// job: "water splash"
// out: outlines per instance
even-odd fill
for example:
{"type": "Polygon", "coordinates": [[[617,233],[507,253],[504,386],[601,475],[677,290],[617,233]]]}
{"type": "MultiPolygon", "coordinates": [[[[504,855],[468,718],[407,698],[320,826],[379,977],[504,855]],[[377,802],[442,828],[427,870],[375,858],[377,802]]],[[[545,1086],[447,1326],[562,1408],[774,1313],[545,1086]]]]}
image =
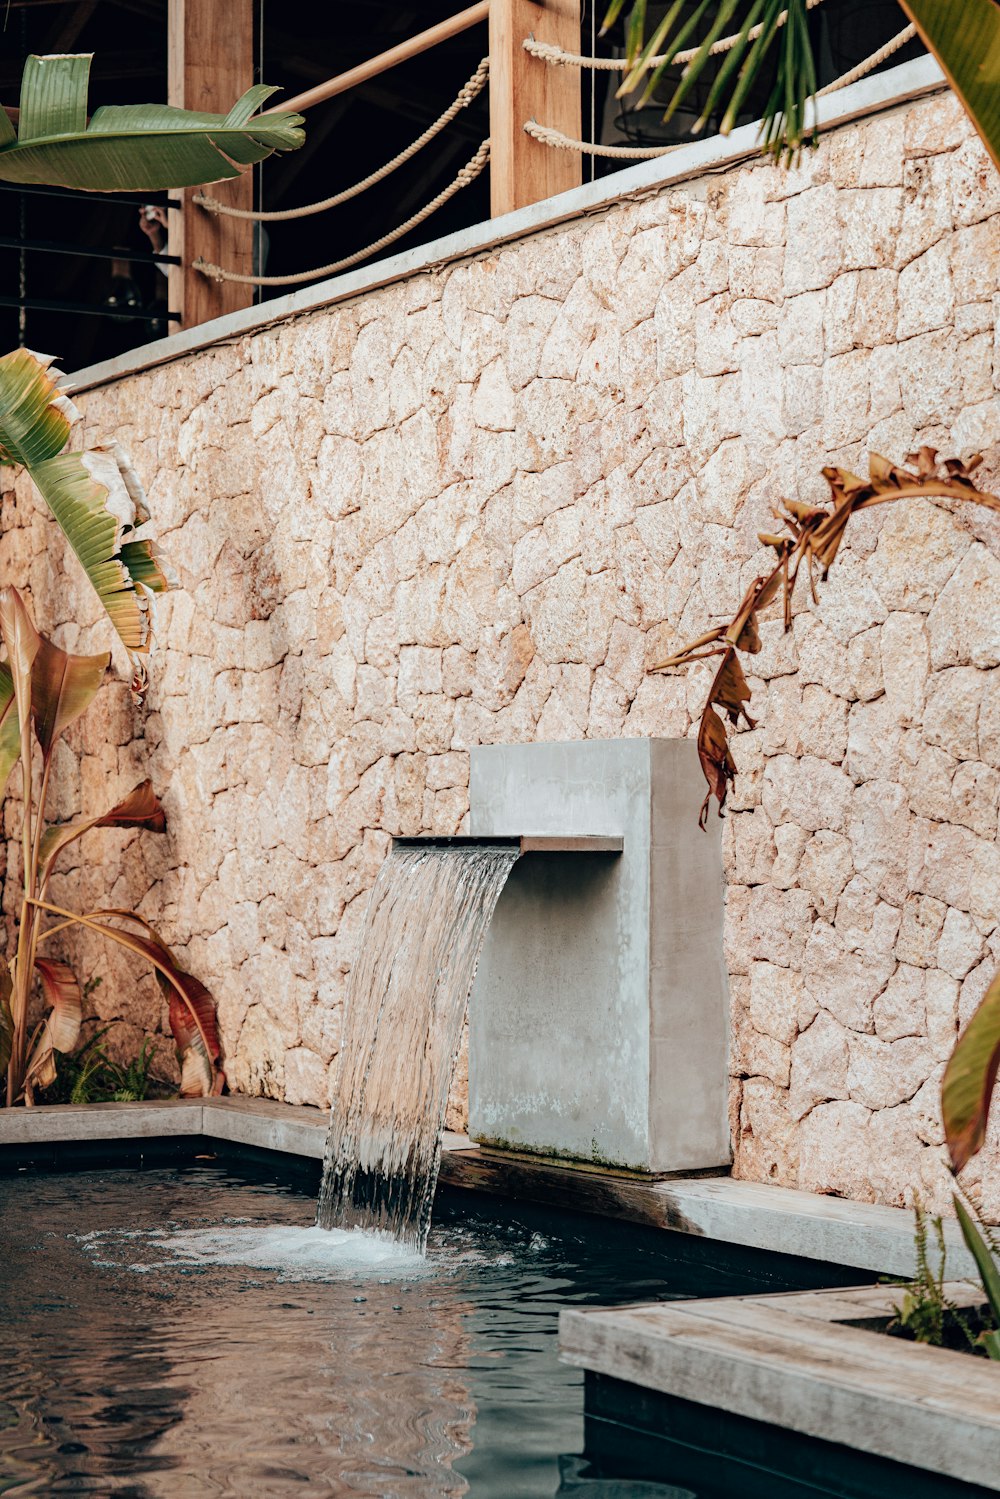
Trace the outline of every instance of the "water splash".
{"type": "Polygon", "coordinates": [[[488,923],[518,852],[517,845],[395,846],[381,868],[370,898],[358,960],[350,975],[338,1094],[332,1110],[317,1217],[320,1228],[371,1229],[421,1252],[425,1249],[440,1159],[440,1136],[466,1008],[488,923]]]}
{"type": "Polygon", "coordinates": [[[274,1271],[278,1281],[353,1281],[388,1276],[394,1281],[426,1276],[432,1269],[427,1260],[401,1244],[354,1230],[325,1232],[318,1227],[283,1224],[246,1225],[226,1224],[212,1227],[148,1231],[100,1230],[73,1236],[94,1264],[144,1273],[226,1266],[274,1271]]]}

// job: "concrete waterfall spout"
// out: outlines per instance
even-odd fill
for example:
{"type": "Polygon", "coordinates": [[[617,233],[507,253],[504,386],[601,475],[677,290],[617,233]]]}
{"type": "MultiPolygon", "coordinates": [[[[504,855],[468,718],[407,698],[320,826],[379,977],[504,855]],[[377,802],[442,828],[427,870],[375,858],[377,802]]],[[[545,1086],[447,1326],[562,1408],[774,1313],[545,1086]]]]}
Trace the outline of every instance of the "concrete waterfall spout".
{"type": "Polygon", "coordinates": [[[719,1167],[730,1159],[726,1109],[728,1000],[722,954],[722,874],[718,832],[698,830],[699,771],[692,741],[623,740],[485,747],[472,750],[471,837],[396,840],[373,888],[359,955],[349,983],[339,1089],[331,1117],[318,1215],[320,1226],[373,1228],[420,1248],[425,1245],[440,1155],[440,1135],[470,990],[470,1134],[490,1147],[578,1159],[606,1167],[659,1174],[719,1167]]]}

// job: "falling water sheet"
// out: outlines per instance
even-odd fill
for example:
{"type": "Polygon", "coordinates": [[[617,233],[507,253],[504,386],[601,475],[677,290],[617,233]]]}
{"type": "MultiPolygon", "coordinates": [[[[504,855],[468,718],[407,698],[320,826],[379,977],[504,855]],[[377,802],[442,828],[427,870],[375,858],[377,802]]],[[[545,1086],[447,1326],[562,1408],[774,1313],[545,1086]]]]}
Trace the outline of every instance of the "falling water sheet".
{"type": "Polygon", "coordinates": [[[440,1137],[468,1000],[489,921],[518,853],[517,845],[440,846],[394,847],[382,866],[371,895],[358,958],[350,976],[337,1096],[332,1109],[317,1216],[320,1228],[375,1230],[422,1252],[426,1244],[440,1159],[440,1137]]]}

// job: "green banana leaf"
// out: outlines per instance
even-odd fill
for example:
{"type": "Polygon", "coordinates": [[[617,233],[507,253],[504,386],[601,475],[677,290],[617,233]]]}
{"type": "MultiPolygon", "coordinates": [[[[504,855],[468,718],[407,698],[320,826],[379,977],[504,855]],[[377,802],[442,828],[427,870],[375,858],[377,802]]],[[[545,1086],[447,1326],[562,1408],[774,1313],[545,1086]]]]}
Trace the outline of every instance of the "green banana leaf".
{"type": "Polygon", "coordinates": [[[946,1139],[954,1171],[958,1173],[983,1146],[991,1103],[1000,1065],[1000,973],[998,973],[952,1051],[942,1081],[942,1113],[946,1139]]]}
{"type": "Polygon", "coordinates": [[[128,652],[135,672],[134,692],[140,697],[147,678],[142,659],[151,647],[151,596],[177,586],[174,575],[153,542],[140,536],[139,528],[148,518],[140,483],[117,444],[92,448],[84,453],[64,452],[76,412],[59,393],[45,363],[28,350],[20,349],[0,358],[0,459],[24,466],[67,537],[128,652]]]}
{"type": "Polygon", "coordinates": [[[937,59],[952,88],[968,114],[995,164],[1000,170],[1000,5],[994,0],[927,0],[900,0],[901,5],[915,25],[924,43],[937,59]]]}
{"type": "Polygon", "coordinates": [[[162,104],[101,107],[87,120],[87,98],[91,53],[28,57],[22,77],[18,127],[0,108],[0,179],[23,183],[51,184],[93,192],[150,191],[206,184],[238,176],[241,170],[279,150],[294,150],[303,143],[302,116],[286,113],[256,114],[275,90],[260,84],[248,90],[226,115],[189,111],[162,104]]]}
{"type": "Polygon", "coordinates": [[[10,971],[5,960],[0,956],[0,1074],[5,1074],[10,1060],[14,1031],[10,1002],[12,983],[10,971]]]}
{"type": "MultiPolygon", "coordinates": [[[[964,1239],[974,1259],[995,1321],[1000,1325],[1000,1270],[987,1243],[974,1220],[958,1196],[954,1194],[953,1201],[964,1239]]],[[[991,1331],[983,1337],[982,1341],[990,1359],[1000,1359],[1000,1331],[991,1331]]]]}
{"type": "MultiPolygon", "coordinates": [[[[712,115],[720,114],[722,135],[733,129],[752,89],[770,65],[774,68],[774,85],[764,111],[762,137],[765,150],[793,159],[803,145],[816,141],[808,102],[816,88],[816,74],[805,0],[699,0],[689,7],[676,0],[651,32],[647,24],[646,0],[636,0],[625,28],[629,71],[617,94],[628,96],[647,77],[644,104],[661,84],[676,52],[695,45],[699,52],[685,68],[667,104],[665,118],[669,118],[689,96],[711,60],[710,47],[725,30],[739,36],[735,46],[725,54],[711,83],[703,91],[698,129],[703,129],[712,115]],[[761,29],[756,39],[749,34],[755,26],[761,29]],[[657,55],[665,60],[657,64],[650,60],[657,55]]],[[[900,0],[901,7],[915,26],[925,46],[934,54],[994,161],[1000,170],[1000,0],[900,0]]],[[[627,0],[611,0],[602,26],[605,32],[622,11],[627,0]]]]}

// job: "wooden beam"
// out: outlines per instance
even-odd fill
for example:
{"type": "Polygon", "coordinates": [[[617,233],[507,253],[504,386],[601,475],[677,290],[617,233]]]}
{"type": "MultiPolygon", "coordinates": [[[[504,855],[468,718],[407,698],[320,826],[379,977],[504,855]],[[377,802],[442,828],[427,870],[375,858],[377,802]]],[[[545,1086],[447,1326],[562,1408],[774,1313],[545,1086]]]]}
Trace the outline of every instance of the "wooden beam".
{"type": "MultiPolygon", "coordinates": [[[[117,51],[105,51],[96,55],[90,71],[90,81],[115,81],[127,78],[144,78],[161,76],[164,70],[161,63],[150,47],[141,50],[117,51]]],[[[23,72],[23,59],[4,59],[0,66],[0,88],[19,90],[23,72]]],[[[2,0],[0,0],[0,14],[2,14],[2,0]]]]}
{"type": "Polygon", "coordinates": [[[578,153],[554,149],[525,134],[523,126],[531,118],[579,140],[581,133],[581,89],[578,69],[552,66],[525,53],[522,43],[527,36],[576,52],[580,47],[581,0],[492,0],[490,11],[490,68],[491,210],[493,218],[582,184],[582,158],[578,153]]]}
{"type": "Polygon", "coordinates": [[[62,53],[73,49],[80,34],[90,19],[99,0],[79,0],[69,15],[62,18],[51,28],[43,49],[46,54],[62,53]]]}
{"type": "Polygon", "coordinates": [[[476,4],[398,45],[286,101],[275,103],[268,112],[287,111],[300,112],[362,83],[388,70],[486,20],[490,10],[490,0],[481,0],[476,4]]]}
{"type": "MultiPolygon", "coordinates": [[[[171,104],[190,109],[225,113],[254,80],[254,0],[168,0],[168,99],[171,104]]],[[[169,306],[182,315],[181,327],[190,327],[253,304],[253,288],[231,283],[215,283],[189,268],[198,255],[241,274],[252,274],[254,226],[248,221],[209,214],[192,203],[193,189],[183,193],[183,209],[170,211],[170,253],[181,256],[183,266],[169,268],[169,306]]],[[[237,178],[214,185],[211,191],[221,202],[243,209],[253,209],[253,173],[248,169],[237,178]]]]}

